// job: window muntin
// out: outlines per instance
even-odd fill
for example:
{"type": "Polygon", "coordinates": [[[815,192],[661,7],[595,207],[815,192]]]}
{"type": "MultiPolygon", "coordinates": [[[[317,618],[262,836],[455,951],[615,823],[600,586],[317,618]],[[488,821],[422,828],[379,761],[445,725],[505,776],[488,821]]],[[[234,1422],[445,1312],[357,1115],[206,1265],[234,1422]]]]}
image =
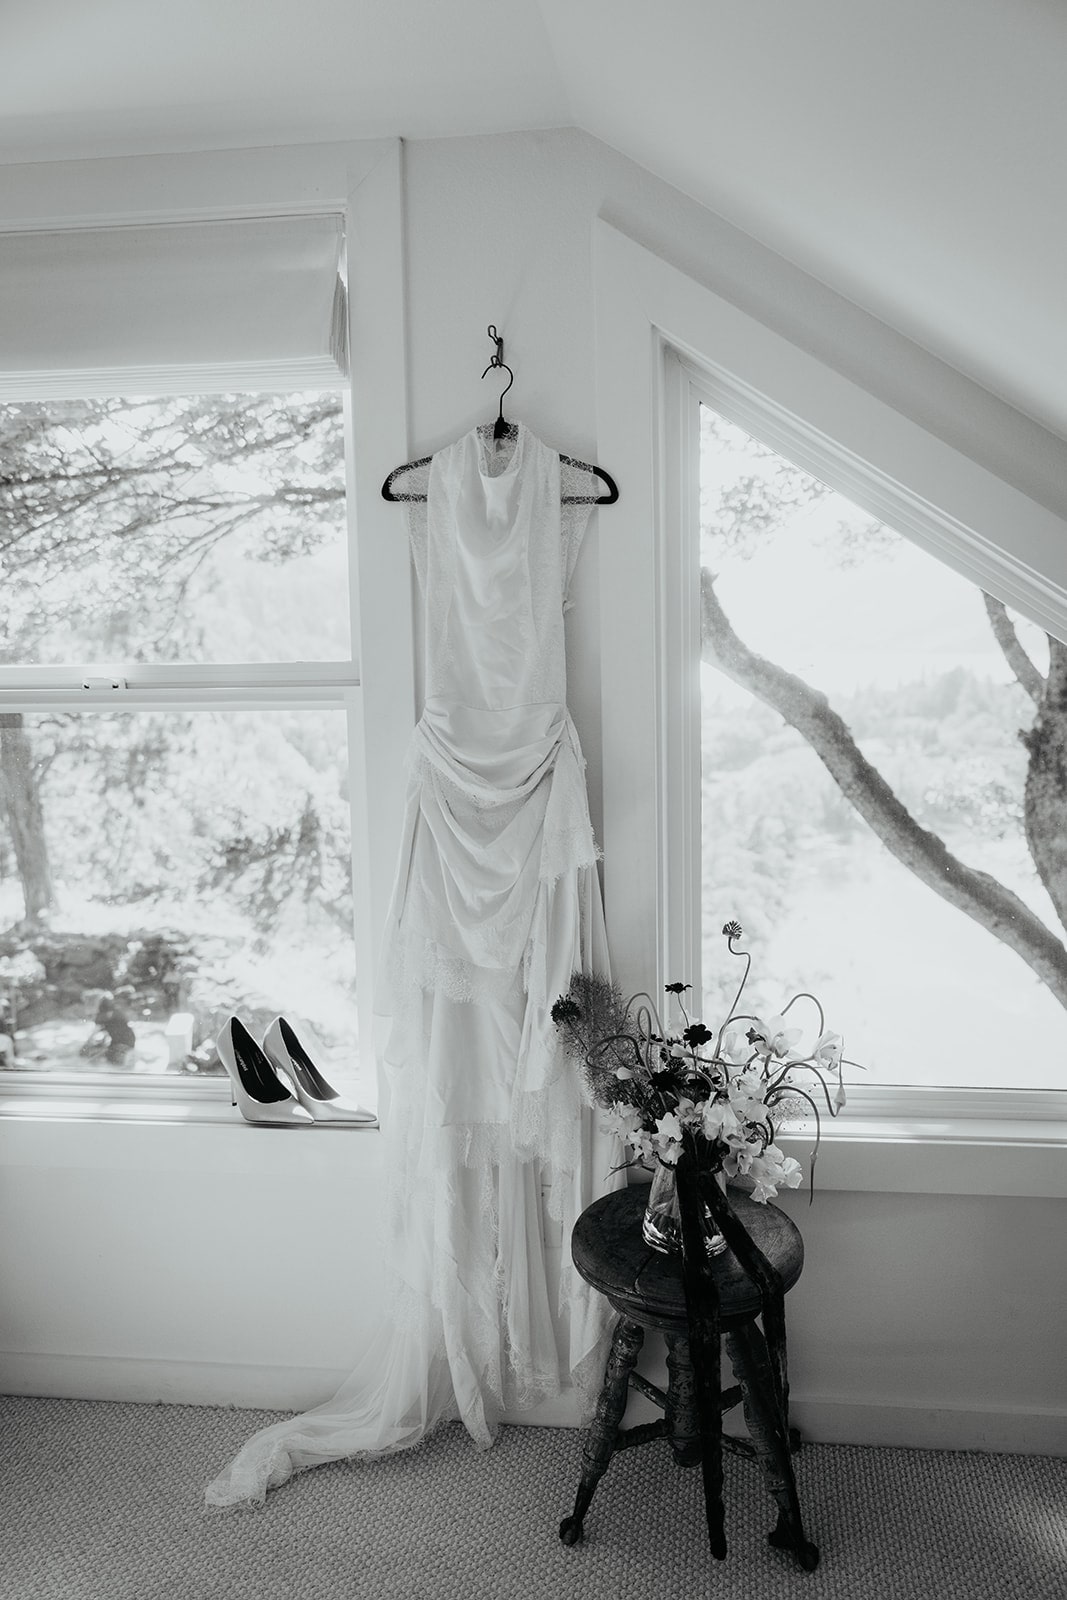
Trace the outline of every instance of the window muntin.
{"type": "MultiPolygon", "coordinates": [[[[719,931],[727,917],[739,916],[760,953],[758,968],[771,982],[816,991],[851,1052],[867,1065],[863,1082],[1011,1088],[1063,1088],[1064,1008],[1013,950],[935,893],[893,857],[843,795],[809,744],[783,718],[709,664],[701,664],[703,982],[706,1012],[729,1004],[719,931]]],[[[747,646],[828,695],[861,748],[921,822],[964,861],[1010,887],[1058,937],[1062,929],[1027,848],[1022,816],[1027,754],[1017,734],[1032,725],[1034,708],[993,637],[980,590],[702,405],[700,426],[701,566],[712,570],[724,613],[747,646]]],[[[1015,617],[1009,618],[1040,672],[1048,660],[1041,633],[1015,617]]],[[[785,995],[774,989],[752,999],[777,1009],[785,995]]]]}

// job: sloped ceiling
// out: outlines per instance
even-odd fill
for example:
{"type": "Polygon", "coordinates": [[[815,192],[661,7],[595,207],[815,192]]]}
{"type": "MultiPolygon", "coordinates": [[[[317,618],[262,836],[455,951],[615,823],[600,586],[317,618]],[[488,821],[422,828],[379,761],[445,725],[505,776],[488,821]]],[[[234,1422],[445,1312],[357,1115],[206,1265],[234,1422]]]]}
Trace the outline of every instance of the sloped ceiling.
{"type": "Polygon", "coordinates": [[[0,160],[14,161],[395,135],[411,138],[578,125],[690,194],[1053,429],[1067,436],[1067,321],[1063,285],[1067,243],[1067,7],[1058,0],[579,0],[160,0],[5,0],[0,160]]]}
{"type": "Polygon", "coordinates": [[[1048,426],[1067,433],[1067,7],[1058,0],[710,0],[542,0],[577,122],[733,221],[1048,426]]]}
{"type": "Polygon", "coordinates": [[[530,0],[3,0],[3,82],[0,98],[0,160],[13,161],[389,136],[423,137],[571,124],[572,114],[538,6],[530,0]]]}

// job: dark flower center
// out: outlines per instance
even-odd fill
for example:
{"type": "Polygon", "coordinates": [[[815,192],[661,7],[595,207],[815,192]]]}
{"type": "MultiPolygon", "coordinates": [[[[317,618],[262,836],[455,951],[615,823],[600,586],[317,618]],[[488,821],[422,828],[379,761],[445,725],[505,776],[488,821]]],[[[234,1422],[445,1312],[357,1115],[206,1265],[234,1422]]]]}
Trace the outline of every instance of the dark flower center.
{"type": "Polygon", "coordinates": [[[551,1008],[551,1019],[557,1026],[565,1022],[577,1020],[581,1015],[581,1010],[577,1003],[569,997],[560,996],[551,1008]]]}

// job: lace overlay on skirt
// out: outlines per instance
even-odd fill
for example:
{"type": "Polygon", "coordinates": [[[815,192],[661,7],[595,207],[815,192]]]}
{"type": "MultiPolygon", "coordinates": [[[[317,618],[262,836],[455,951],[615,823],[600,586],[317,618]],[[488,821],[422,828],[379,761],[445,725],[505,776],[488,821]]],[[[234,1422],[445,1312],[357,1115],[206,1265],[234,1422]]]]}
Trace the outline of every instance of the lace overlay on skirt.
{"type": "Polygon", "coordinates": [[[477,1446],[489,1446],[504,1412],[525,1411],[573,1385],[589,1413],[599,1385],[612,1318],[606,1302],[583,1283],[570,1263],[569,1234],[579,1213],[596,1195],[619,1183],[616,1141],[596,1128],[573,1065],[560,1048],[549,1010],[576,968],[606,972],[607,952],[581,751],[566,707],[562,612],[588,507],[560,507],[560,458],[521,427],[513,448],[496,456],[476,430],[432,459],[425,516],[415,510],[409,528],[426,610],[426,705],[412,741],[403,843],[383,949],[377,1008],[391,1019],[386,1061],[384,1253],[391,1277],[380,1331],[338,1393],[322,1405],[258,1433],[206,1492],[212,1505],[258,1501],[295,1471],[338,1458],[379,1455],[414,1445],[440,1421],[461,1419],[477,1446]],[[546,1215],[563,1226],[558,1273],[544,1242],[546,1215]]]}

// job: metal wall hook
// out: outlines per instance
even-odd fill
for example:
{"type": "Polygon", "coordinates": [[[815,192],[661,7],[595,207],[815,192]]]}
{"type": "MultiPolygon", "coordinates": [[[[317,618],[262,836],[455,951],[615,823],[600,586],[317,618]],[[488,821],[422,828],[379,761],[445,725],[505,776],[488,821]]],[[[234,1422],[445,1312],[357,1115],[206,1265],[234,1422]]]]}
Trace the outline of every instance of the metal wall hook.
{"type": "Polygon", "coordinates": [[[481,376],[483,380],[493,369],[501,369],[508,373],[509,381],[500,396],[498,417],[494,425],[494,438],[499,439],[506,434],[508,427],[503,414],[503,399],[514,382],[514,375],[511,368],[503,361],[503,338],[497,332],[495,325],[489,324],[487,330],[488,336],[496,346],[494,353],[481,376]]]}

